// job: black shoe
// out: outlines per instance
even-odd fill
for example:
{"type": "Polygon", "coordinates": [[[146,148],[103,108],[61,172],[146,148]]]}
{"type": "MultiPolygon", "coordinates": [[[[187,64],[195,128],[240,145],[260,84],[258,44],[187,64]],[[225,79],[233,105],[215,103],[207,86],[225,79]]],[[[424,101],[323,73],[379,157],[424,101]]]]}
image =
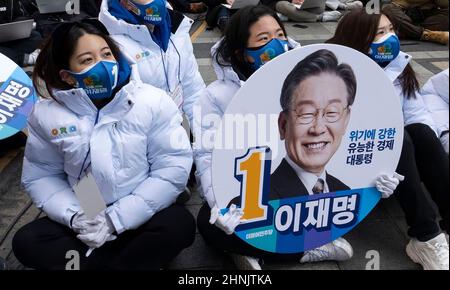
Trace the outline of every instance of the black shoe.
{"type": "Polygon", "coordinates": [[[177,204],[182,205],[186,204],[190,199],[192,194],[190,189],[187,186],[184,191],[179,195],[176,201],[177,204]]]}

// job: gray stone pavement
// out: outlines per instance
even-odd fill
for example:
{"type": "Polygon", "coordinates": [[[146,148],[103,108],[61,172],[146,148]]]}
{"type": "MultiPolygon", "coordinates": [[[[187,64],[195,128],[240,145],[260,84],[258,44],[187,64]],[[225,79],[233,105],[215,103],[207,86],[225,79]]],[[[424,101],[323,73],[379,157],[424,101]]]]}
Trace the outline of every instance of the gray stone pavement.
{"type": "MultiPolygon", "coordinates": [[[[380,268],[384,270],[403,269],[422,269],[406,256],[405,249],[408,240],[407,233],[407,228],[402,211],[394,197],[382,201],[369,215],[364,221],[345,237],[354,247],[354,256],[351,260],[343,262],[325,262],[309,264],[289,263],[264,264],[262,269],[291,270],[316,270],[323,269],[330,270],[365,269],[369,260],[365,255],[371,250],[377,251],[380,256],[380,268]]],[[[23,149],[19,149],[0,157],[0,257],[6,258],[9,269],[25,269],[16,259],[11,249],[11,240],[14,234],[21,226],[43,215],[30,201],[28,197],[19,186],[23,149]]],[[[184,250],[170,265],[169,269],[198,270],[205,270],[234,269],[234,265],[228,256],[215,251],[207,245],[197,231],[195,242],[192,246],[184,250]]],[[[418,75],[421,85],[432,75],[448,68],[449,60],[448,47],[441,45],[411,41],[402,42],[402,49],[412,55],[414,59],[412,64],[418,75]]],[[[216,79],[210,60],[210,48],[220,37],[217,30],[203,32],[194,41],[194,52],[198,61],[200,71],[207,85],[216,79]]],[[[337,23],[308,23],[306,29],[293,27],[291,23],[286,23],[288,35],[292,37],[303,45],[323,42],[332,36],[337,23]]],[[[202,204],[198,191],[194,192],[193,196],[186,206],[195,217],[202,204]]],[[[198,22],[193,29],[200,27],[198,22]]]]}

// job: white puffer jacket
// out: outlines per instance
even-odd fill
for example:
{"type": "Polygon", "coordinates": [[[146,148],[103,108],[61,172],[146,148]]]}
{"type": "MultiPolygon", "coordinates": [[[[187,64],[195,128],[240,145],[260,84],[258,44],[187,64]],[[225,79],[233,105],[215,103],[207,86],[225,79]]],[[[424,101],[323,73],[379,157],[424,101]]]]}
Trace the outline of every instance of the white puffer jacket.
{"type": "Polygon", "coordinates": [[[192,151],[186,133],[181,125],[181,116],[177,108],[164,91],[142,83],[139,78],[136,67],[132,67],[131,81],[119,91],[113,100],[100,110],[95,107],[83,89],[76,89],[54,92],[55,98],[59,101],[44,100],[37,103],[29,120],[28,128],[30,134],[26,146],[22,177],[22,183],[37,207],[42,209],[51,219],[65,225],[70,226],[70,220],[73,214],[82,210],[72,188],[82,173],[87,169],[91,172],[108,207],[106,211],[118,233],[131,229],[135,229],[147,221],[156,213],[174,203],[178,195],[183,191],[188,178],[192,162],[192,151]]]}
{"type": "Polygon", "coordinates": [[[446,70],[430,78],[427,82],[423,87],[421,93],[423,96],[424,101],[430,111],[436,125],[439,136],[445,131],[449,131],[449,69],[446,70]]]}
{"type": "MultiPolygon", "coordinates": [[[[210,141],[215,139],[215,134],[218,129],[217,126],[219,122],[210,122],[211,118],[204,118],[208,115],[219,121],[222,117],[228,105],[232,99],[245,82],[241,80],[238,75],[231,66],[223,66],[216,62],[216,53],[221,41],[219,41],[211,49],[212,60],[217,79],[207,87],[207,94],[201,97],[197,102],[195,107],[200,109],[202,114],[196,114],[194,122],[194,135],[196,135],[196,143],[194,147],[194,153],[197,169],[196,174],[199,181],[200,179],[202,196],[207,202],[211,208],[216,204],[213,192],[211,178],[211,163],[213,147],[214,143],[210,141]],[[201,142],[199,136],[208,137],[208,142],[201,142]],[[200,129],[201,134],[197,133],[200,129]]],[[[300,44],[289,37],[288,39],[291,49],[299,48],[300,44]]]]}
{"type": "Polygon", "coordinates": [[[169,46],[165,53],[153,40],[148,29],[145,25],[136,25],[128,23],[113,16],[108,10],[108,0],[103,0],[99,16],[99,20],[103,23],[115,41],[120,44],[122,51],[130,62],[137,63],[139,72],[142,82],[146,83],[166,91],[169,95],[181,82],[183,93],[183,103],[182,108],[188,117],[192,125],[193,118],[193,106],[195,102],[201,95],[205,93],[206,86],[199,72],[197,62],[194,55],[192,43],[190,38],[189,31],[193,22],[190,18],[184,17],[176,32],[171,34],[169,46]],[[170,88],[166,87],[168,82],[170,88]]]}
{"type": "Polygon", "coordinates": [[[418,92],[416,92],[416,98],[408,98],[403,94],[402,89],[400,82],[398,78],[401,74],[405,68],[412,59],[412,57],[404,52],[400,52],[398,56],[383,69],[393,84],[400,99],[402,107],[404,119],[404,125],[406,126],[410,124],[417,123],[421,123],[429,126],[437,135],[437,130],[435,124],[427,107],[424,102],[422,95],[418,92]]]}

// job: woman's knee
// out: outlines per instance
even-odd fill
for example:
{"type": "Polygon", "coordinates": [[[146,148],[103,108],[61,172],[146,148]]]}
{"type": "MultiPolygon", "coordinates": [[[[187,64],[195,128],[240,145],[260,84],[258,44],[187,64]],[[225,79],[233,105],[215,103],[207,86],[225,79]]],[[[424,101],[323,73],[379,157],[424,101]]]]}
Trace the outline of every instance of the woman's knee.
{"type": "Polygon", "coordinates": [[[45,217],[34,221],[24,226],[17,231],[12,240],[12,248],[15,255],[24,265],[34,268],[34,263],[36,258],[44,252],[51,248],[50,243],[68,234],[68,229],[64,226],[45,217]]]}
{"type": "Polygon", "coordinates": [[[435,132],[428,125],[419,123],[413,123],[415,124],[406,125],[405,130],[410,135],[412,140],[414,143],[421,142],[427,142],[427,143],[439,141],[435,132]]]}
{"type": "Polygon", "coordinates": [[[180,241],[184,241],[185,248],[189,246],[194,242],[196,229],[196,225],[195,220],[193,216],[184,206],[177,205],[173,205],[168,208],[160,212],[158,217],[154,216],[158,219],[152,222],[152,228],[156,225],[164,236],[166,236],[169,240],[180,241]]]}
{"type": "Polygon", "coordinates": [[[275,9],[276,11],[285,15],[288,16],[294,11],[292,6],[290,2],[288,1],[280,1],[276,3],[275,9]]]}
{"type": "Polygon", "coordinates": [[[12,242],[12,249],[14,254],[19,261],[23,264],[27,266],[33,266],[28,262],[30,259],[30,255],[34,254],[34,246],[38,243],[39,237],[38,239],[38,234],[35,230],[33,223],[31,223],[24,226],[17,231],[13,237],[12,242]]]}
{"type": "Polygon", "coordinates": [[[17,231],[13,237],[12,242],[12,248],[15,255],[19,258],[25,250],[29,248],[31,239],[32,239],[32,234],[25,228],[26,226],[21,228],[17,231]]]}

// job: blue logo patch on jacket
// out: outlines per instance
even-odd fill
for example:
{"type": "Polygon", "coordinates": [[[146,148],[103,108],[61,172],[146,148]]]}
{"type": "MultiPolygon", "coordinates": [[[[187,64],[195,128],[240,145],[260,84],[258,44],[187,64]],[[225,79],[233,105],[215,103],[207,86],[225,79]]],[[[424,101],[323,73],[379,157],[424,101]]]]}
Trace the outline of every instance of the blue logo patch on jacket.
{"type": "Polygon", "coordinates": [[[53,128],[50,133],[51,133],[52,138],[57,138],[75,135],[78,133],[77,127],[74,125],[68,125],[70,126],[66,126],[58,128],[53,128]]]}
{"type": "Polygon", "coordinates": [[[150,51],[145,51],[138,53],[135,55],[135,59],[138,61],[146,58],[150,56],[150,51]]]}

